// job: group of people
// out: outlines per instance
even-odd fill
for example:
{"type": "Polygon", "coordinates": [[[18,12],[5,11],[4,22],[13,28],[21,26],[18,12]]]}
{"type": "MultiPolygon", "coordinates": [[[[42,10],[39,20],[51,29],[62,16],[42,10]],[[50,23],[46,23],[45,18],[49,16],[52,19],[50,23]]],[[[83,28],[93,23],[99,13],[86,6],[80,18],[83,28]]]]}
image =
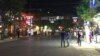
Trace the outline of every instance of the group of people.
{"type": "MultiPolygon", "coordinates": [[[[67,48],[70,44],[70,42],[69,42],[71,37],[70,33],[71,35],[70,31],[65,31],[63,30],[60,32],[61,36],[61,47],[66,47],[65,44],[67,43],[67,48]]],[[[82,32],[81,31],[77,31],[77,42],[80,47],[81,45],[82,32]]]]}
{"type": "Polygon", "coordinates": [[[66,33],[63,29],[61,32],[61,47],[64,46],[65,48],[65,38],[67,41],[67,46],[69,46],[69,35],[67,30],[66,33]]]}

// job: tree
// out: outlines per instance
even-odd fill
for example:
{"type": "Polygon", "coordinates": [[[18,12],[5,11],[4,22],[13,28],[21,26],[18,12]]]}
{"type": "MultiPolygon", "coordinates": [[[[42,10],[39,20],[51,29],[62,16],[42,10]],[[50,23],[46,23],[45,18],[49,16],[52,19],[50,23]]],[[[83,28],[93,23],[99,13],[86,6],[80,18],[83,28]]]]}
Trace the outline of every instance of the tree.
{"type": "Polygon", "coordinates": [[[0,13],[2,16],[2,17],[15,15],[19,15],[20,12],[24,9],[25,1],[26,0],[0,0],[0,12],[2,13],[0,13]]]}
{"type": "MultiPolygon", "coordinates": [[[[89,2],[91,1],[89,0],[82,0],[79,5],[76,9],[77,9],[77,13],[80,18],[86,21],[91,21],[93,19],[90,19],[94,17],[93,16],[97,13],[96,8],[90,8],[89,2]]],[[[96,0],[96,2],[99,2],[100,0],[96,0]]]]}
{"type": "MultiPolygon", "coordinates": [[[[2,20],[4,25],[3,24],[3,28],[2,31],[3,29],[2,33],[4,33],[5,28],[8,24],[9,21],[7,20],[13,19],[11,18],[16,19],[14,17],[20,16],[20,12],[24,9],[25,1],[27,0],[0,0],[0,16],[2,16],[2,20]]],[[[10,23],[11,23],[11,22],[10,21],[10,23]]]]}

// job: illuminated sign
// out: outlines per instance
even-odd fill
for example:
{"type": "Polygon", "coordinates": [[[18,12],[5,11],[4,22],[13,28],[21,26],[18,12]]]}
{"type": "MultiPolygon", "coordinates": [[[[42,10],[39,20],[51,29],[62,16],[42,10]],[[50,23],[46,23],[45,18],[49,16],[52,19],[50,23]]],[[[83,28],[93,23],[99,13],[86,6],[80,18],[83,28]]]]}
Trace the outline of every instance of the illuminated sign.
{"type": "Polygon", "coordinates": [[[74,23],[76,23],[78,18],[79,17],[72,17],[74,23]]]}
{"type": "Polygon", "coordinates": [[[95,8],[96,6],[96,0],[90,0],[90,5],[89,3],[90,7],[91,8],[95,8]]]}

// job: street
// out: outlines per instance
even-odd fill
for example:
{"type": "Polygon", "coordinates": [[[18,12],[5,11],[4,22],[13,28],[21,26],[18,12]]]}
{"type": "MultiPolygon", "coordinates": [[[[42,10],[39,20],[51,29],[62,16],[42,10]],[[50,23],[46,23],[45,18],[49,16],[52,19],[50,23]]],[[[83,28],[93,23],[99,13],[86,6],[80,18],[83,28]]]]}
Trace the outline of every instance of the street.
{"type": "MultiPolygon", "coordinates": [[[[81,48],[77,46],[76,47],[72,45],[69,45],[71,46],[64,48],[63,46],[61,49],[60,42],[60,38],[52,38],[54,37],[50,38],[45,38],[47,37],[43,38],[35,37],[31,37],[28,39],[23,40],[21,39],[17,39],[19,40],[4,43],[0,43],[0,56],[100,56],[100,52],[97,51],[93,48],[81,48]]],[[[71,44],[73,44],[72,41],[71,44]]]]}

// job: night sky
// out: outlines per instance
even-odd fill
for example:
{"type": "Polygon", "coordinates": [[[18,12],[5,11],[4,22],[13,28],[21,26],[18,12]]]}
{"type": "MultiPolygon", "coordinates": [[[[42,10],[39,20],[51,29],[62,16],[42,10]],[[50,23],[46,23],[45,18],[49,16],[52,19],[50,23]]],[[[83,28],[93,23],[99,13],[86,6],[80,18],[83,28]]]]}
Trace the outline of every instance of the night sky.
{"type": "Polygon", "coordinates": [[[74,15],[76,14],[76,10],[75,9],[78,4],[79,4],[80,0],[27,0],[26,10],[27,9],[33,11],[42,12],[46,14],[46,13],[50,12],[50,14],[55,15],[71,15],[69,14],[74,15]]]}

